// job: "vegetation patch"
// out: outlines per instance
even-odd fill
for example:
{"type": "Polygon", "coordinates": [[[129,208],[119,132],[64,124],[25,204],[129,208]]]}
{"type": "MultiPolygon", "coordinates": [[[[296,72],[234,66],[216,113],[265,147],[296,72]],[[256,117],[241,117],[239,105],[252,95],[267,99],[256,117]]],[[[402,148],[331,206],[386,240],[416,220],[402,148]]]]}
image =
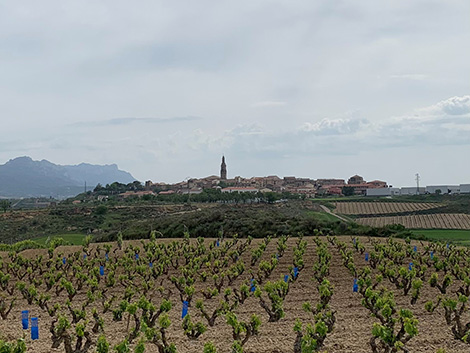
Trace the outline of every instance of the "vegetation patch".
{"type": "Polygon", "coordinates": [[[32,239],[36,242],[41,245],[47,245],[48,243],[54,239],[61,238],[67,243],[71,245],[84,245],[86,236],[83,234],[58,234],[60,235],[48,236],[44,236],[32,239]]]}
{"type": "Polygon", "coordinates": [[[460,244],[465,245],[470,245],[470,230],[459,230],[437,229],[427,230],[421,229],[410,230],[416,235],[422,235],[426,237],[431,240],[451,242],[460,244]]]}

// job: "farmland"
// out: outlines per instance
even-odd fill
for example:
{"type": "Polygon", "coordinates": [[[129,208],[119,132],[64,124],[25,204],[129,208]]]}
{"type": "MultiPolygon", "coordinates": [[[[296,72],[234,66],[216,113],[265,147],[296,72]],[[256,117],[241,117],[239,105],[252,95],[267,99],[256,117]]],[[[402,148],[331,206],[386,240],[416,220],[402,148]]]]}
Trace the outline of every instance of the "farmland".
{"type": "Polygon", "coordinates": [[[335,202],[335,212],[340,214],[351,215],[374,215],[391,214],[415,212],[419,211],[435,209],[444,206],[440,203],[422,202],[335,202]]]}
{"type": "MultiPolygon", "coordinates": [[[[458,330],[454,321],[446,324],[444,312],[453,317],[466,302],[456,303],[457,311],[451,310],[458,293],[469,296],[467,281],[468,250],[434,244],[408,243],[376,238],[326,237],[243,239],[156,239],[154,234],[151,240],[107,243],[68,247],[57,246],[52,241],[48,249],[27,250],[20,253],[2,253],[0,280],[2,288],[0,331],[1,338],[11,342],[26,334],[26,344],[30,352],[87,352],[104,351],[107,343],[118,352],[153,352],[216,352],[260,352],[301,352],[300,347],[315,343],[322,352],[372,352],[374,344],[378,352],[384,352],[388,343],[382,339],[385,327],[393,327],[392,344],[402,345],[413,352],[435,352],[441,347],[448,353],[468,351],[468,345],[461,340],[465,333],[458,330]],[[28,331],[21,330],[21,310],[29,310],[31,315],[39,318],[39,339],[31,342],[28,331]],[[189,317],[181,318],[183,300],[189,302],[189,317]],[[357,281],[357,292],[352,292],[354,277],[357,281]],[[381,310],[384,302],[390,310],[381,310]]],[[[458,321],[464,324],[470,320],[465,311],[458,321]]]]}
{"type": "Polygon", "coordinates": [[[456,244],[466,245],[470,245],[470,230],[453,230],[431,229],[420,229],[418,230],[413,230],[412,232],[417,235],[422,235],[431,240],[449,242],[456,244]]]}
{"type": "Polygon", "coordinates": [[[448,214],[439,213],[435,214],[429,214],[385,217],[373,217],[361,218],[355,219],[358,223],[375,227],[382,227],[391,224],[400,224],[411,229],[470,229],[470,215],[466,214],[448,214]]]}
{"type": "Polygon", "coordinates": [[[470,217],[468,205],[469,197],[461,197],[454,199],[442,199],[443,202],[419,202],[421,201],[409,202],[406,197],[404,202],[384,201],[346,201],[334,203],[335,207],[334,212],[339,214],[347,215],[352,218],[359,224],[374,227],[384,227],[390,225],[400,224],[409,229],[447,229],[466,230],[470,229],[470,217]]]}

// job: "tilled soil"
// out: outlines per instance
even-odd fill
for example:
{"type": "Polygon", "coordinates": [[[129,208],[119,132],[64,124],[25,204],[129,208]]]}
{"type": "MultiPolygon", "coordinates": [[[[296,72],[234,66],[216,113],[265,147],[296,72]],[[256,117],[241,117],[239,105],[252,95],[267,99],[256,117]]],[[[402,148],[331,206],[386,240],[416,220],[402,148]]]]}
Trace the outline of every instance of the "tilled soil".
{"type": "MultiPolygon", "coordinates": [[[[302,310],[302,303],[309,301],[315,304],[318,300],[316,284],[312,279],[312,266],[317,260],[315,250],[316,246],[311,238],[306,237],[308,245],[304,259],[305,267],[300,273],[297,281],[292,283],[284,304],[286,316],[277,322],[268,322],[268,315],[261,307],[257,298],[249,297],[244,304],[239,306],[235,312],[240,320],[248,320],[253,313],[259,315],[262,322],[259,335],[250,338],[243,349],[248,353],[292,353],[296,334],[292,331],[297,318],[305,324],[312,321],[312,316],[302,310]]],[[[336,312],[336,323],[333,332],[327,337],[323,351],[330,352],[372,352],[369,344],[373,322],[377,321],[361,303],[361,295],[352,291],[353,277],[344,266],[337,249],[329,245],[332,258],[328,279],[334,287],[334,293],[330,305],[336,312]]],[[[441,308],[430,314],[425,311],[424,304],[428,300],[437,298],[439,291],[425,283],[420,297],[416,305],[410,306],[410,296],[405,297],[384,279],[384,286],[394,291],[396,301],[399,307],[410,308],[419,321],[419,334],[407,344],[408,351],[420,353],[435,352],[440,348],[444,348],[446,353],[470,352],[470,346],[453,338],[450,327],[446,325],[441,308]]],[[[51,317],[36,305],[28,305],[16,290],[17,304],[10,314],[7,320],[0,320],[0,337],[9,341],[25,337],[29,352],[64,352],[63,345],[57,349],[51,349],[50,329],[51,317]],[[21,310],[30,310],[31,315],[39,318],[39,340],[31,341],[28,331],[23,331],[21,327],[21,310]]],[[[233,341],[231,328],[223,317],[217,318],[215,326],[211,327],[197,340],[192,340],[186,337],[181,327],[181,304],[177,290],[169,280],[165,278],[163,285],[174,293],[170,298],[174,305],[169,314],[172,324],[168,331],[169,341],[174,342],[179,353],[202,352],[205,341],[211,341],[216,345],[218,353],[229,353],[233,341]]],[[[112,322],[112,313],[108,312],[102,316],[105,321],[104,332],[109,342],[114,345],[123,340],[126,335],[127,313],[121,322],[112,322]]],[[[292,238],[288,240],[288,248],[269,280],[278,280],[288,273],[288,267],[292,265],[293,255],[292,248],[298,239],[292,238]]],[[[196,283],[197,293],[194,297],[189,311],[194,321],[201,321],[207,324],[195,307],[196,299],[204,299],[200,291],[209,283],[212,287],[212,281],[203,284],[199,279],[196,283]]],[[[220,293],[217,297],[203,301],[210,314],[222,297],[220,293]]],[[[276,251],[276,239],[273,239],[261,259],[269,259],[276,251]]],[[[42,254],[47,257],[46,250],[27,250],[21,254],[26,257],[34,257],[42,254]]],[[[248,269],[231,287],[239,288],[242,282],[250,278],[248,269]]],[[[85,290],[74,298],[73,305],[79,307],[86,297],[85,290]]],[[[355,253],[355,264],[359,267],[366,265],[363,254],[355,253]]],[[[80,247],[63,247],[56,250],[65,254],[80,250],[80,247]]],[[[65,303],[66,297],[63,292],[58,299],[52,292],[52,303],[58,302],[65,303]]],[[[121,295],[124,289],[118,283],[116,288],[111,289],[109,294],[121,295]]],[[[148,298],[159,306],[161,295],[156,292],[148,298]]],[[[249,267],[251,255],[249,249],[243,256],[246,266],[249,267]]],[[[147,342],[146,352],[158,352],[157,348],[147,342]]],[[[360,238],[367,249],[371,247],[366,238],[360,238]]],[[[340,237],[341,240],[351,244],[351,237],[340,237]]],[[[90,310],[96,304],[98,311],[102,308],[100,302],[90,305],[90,310]]],[[[261,240],[254,240],[251,248],[257,246],[261,240]]],[[[88,352],[96,352],[94,345],[88,352]]],[[[98,335],[92,335],[95,343],[98,335]]],[[[170,274],[177,274],[176,270],[172,270],[170,274]]],[[[118,306],[119,299],[112,306],[118,306]]],[[[257,269],[259,260],[252,271],[257,269]]],[[[7,254],[1,254],[5,260],[7,254]]],[[[139,299],[139,292],[134,299],[139,299]]],[[[134,246],[140,242],[133,242],[134,246]]]]}

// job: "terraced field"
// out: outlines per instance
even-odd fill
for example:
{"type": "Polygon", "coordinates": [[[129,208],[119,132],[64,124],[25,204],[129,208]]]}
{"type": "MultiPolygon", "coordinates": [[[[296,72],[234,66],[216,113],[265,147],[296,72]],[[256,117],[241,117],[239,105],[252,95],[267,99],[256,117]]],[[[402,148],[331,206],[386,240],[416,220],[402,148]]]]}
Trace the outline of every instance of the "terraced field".
{"type": "Polygon", "coordinates": [[[333,212],[347,215],[362,215],[391,214],[411,212],[427,210],[441,207],[444,205],[440,203],[434,203],[396,202],[339,202],[335,203],[336,210],[333,212]]]}
{"type": "Polygon", "coordinates": [[[357,222],[364,225],[379,227],[392,224],[400,224],[408,228],[415,229],[470,229],[470,215],[466,214],[423,214],[421,215],[393,216],[387,217],[369,217],[356,219],[357,222]]]}

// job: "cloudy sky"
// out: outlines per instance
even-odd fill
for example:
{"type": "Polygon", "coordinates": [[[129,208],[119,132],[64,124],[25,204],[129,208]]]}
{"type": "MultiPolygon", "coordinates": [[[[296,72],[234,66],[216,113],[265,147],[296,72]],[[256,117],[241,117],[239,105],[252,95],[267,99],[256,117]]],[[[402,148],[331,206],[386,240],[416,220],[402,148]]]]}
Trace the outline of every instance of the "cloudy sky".
{"type": "Polygon", "coordinates": [[[15,157],[26,155],[60,164],[77,164],[83,162],[102,164],[116,163],[140,180],[175,182],[186,178],[218,174],[222,153],[226,156],[229,176],[291,175],[316,178],[347,178],[356,173],[368,180],[382,179],[395,186],[414,185],[414,174],[420,172],[423,184],[452,183],[470,183],[470,0],[378,0],[193,1],[63,1],[0,1],[0,112],[1,116],[0,165],[15,157]]]}

